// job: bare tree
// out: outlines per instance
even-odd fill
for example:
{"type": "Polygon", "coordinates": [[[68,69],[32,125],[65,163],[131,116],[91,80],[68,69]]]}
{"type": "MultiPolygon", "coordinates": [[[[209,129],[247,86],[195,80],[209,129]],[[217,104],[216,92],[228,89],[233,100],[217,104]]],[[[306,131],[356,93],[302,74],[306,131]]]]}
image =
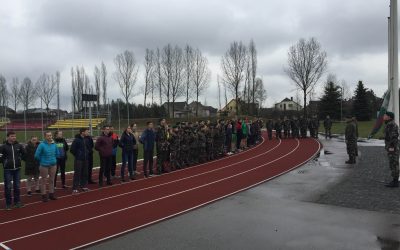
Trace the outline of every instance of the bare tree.
{"type": "Polygon", "coordinates": [[[101,64],[101,80],[102,92],[103,102],[104,108],[106,108],[107,100],[107,70],[106,66],[103,61],[101,64]]]}
{"type": "Polygon", "coordinates": [[[72,68],[71,69],[71,82],[73,94],[74,104],[73,111],[77,110],[79,111],[83,109],[83,107],[82,94],[87,93],[88,93],[89,89],[89,78],[86,73],[84,67],[78,67],[77,65],[76,69],[72,68]]]}
{"type": "Polygon", "coordinates": [[[195,52],[193,48],[189,45],[186,45],[184,49],[184,67],[185,81],[186,103],[189,104],[189,99],[192,91],[193,85],[193,81],[192,80],[194,76],[194,68],[195,52]]]}
{"type": "Polygon", "coordinates": [[[352,96],[351,90],[349,86],[345,80],[343,78],[340,82],[340,85],[342,89],[343,96],[343,100],[349,100],[352,96]]]}
{"type": "Polygon", "coordinates": [[[56,82],[57,101],[57,119],[60,119],[60,72],[58,71],[56,71],[55,79],[54,79],[56,82]]]}
{"type": "Polygon", "coordinates": [[[159,95],[160,105],[164,104],[162,103],[162,97],[163,83],[162,68],[161,64],[162,60],[162,56],[159,48],[157,48],[156,55],[156,61],[155,59],[156,67],[156,73],[157,83],[157,87],[159,91],[159,95]]]}
{"type": "Polygon", "coordinates": [[[288,66],[285,70],[286,74],[291,78],[297,87],[301,89],[303,93],[304,107],[304,117],[307,117],[307,112],[306,108],[307,100],[307,96],[317,83],[325,71],[327,66],[327,55],[325,51],[322,51],[321,46],[315,38],[311,38],[311,39],[307,41],[301,38],[296,45],[291,46],[288,52],[288,66]]]}
{"type": "Polygon", "coordinates": [[[26,77],[25,77],[20,87],[19,95],[18,95],[20,102],[23,106],[24,110],[25,111],[29,109],[29,107],[35,103],[38,95],[40,95],[40,93],[38,93],[37,89],[32,82],[30,78],[26,77]]]}
{"type": "Polygon", "coordinates": [[[171,91],[171,86],[173,75],[173,56],[174,50],[171,45],[170,43],[163,48],[162,55],[161,63],[162,75],[164,95],[166,96],[167,102],[167,112],[169,116],[171,115],[170,111],[171,91]]]}
{"type": "Polygon", "coordinates": [[[53,76],[51,77],[46,74],[42,74],[37,81],[36,84],[37,95],[41,98],[46,107],[46,110],[48,113],[49,109],[49,105],[53,98],[56,93],[56,88],[57,84],[56,77],[53,76]]]}
{"type": "MultiPolygon", "coordinates": [[[[257,62],[257,53],[256,46],[253,40],[250,41],[249,50],[249,60],[251,73],[252,85],[252,89],[251,93],[252,97],[252,101],[253,105],[255,103],[256,91],[255,92],[256,89],[255,84],[256,86],[257,62]]],[[[250,112],[254,113],[254,110],[250,110],[250,112]]]]}
{"type": "Polygon", "coordinates": [[[4,76],[2,75],[0,75],[0,104],[2,107],[6,107],[8,103],[9,93],[7,89],[6,80],[4,76]]]}
{"type": "Polygon", "coordinates": [[[184,72],[183,53],[182,49],[177,46],[174,46],[176,47],[172,50],[171,63],[171,71],[170,92],[170,96],[172,103],[172,116],[174,119],[175,104],[176,100],[181,96],[183,95],[183,82],[184,72]]]}
{"type": "Polygon", "coordinates": [[[129,123],[129,102],[130,98],[134,95],[133,90],[135,86],[139,67],[138,66],[133,52],[126,50],[122,53],[117,55],[114,61],[116,68],[115,78],[119,84],[122,94],[125,100],[127,107],[127,111],[128,121],[129,123]]]}
{"type": "Polygon", "coordinates": [[[236,115],[239,115],[239,94],[240,85],[243,79],[243,75],[244,68],[246,64],[246,46],[244,46],[242,42],[238,42],[234,41],[230,46],[228,50],[222,58],[222,63],[223,80],[226,84],[226,85],[235,97],[236,103],[236,115]]]}
{"type": "Polygon", "coordinates": [[[247,105],[247,112],[250,112],[251,101],[252,93],[254,90],[251,85],[252,80],[251,69],[251,65],[249,59],[251,58],[247,57],[246,61],[244,82],[243,95],[243,99],[247,105]]]}
{"type": "Polygon", "coordinates": [[[210,71],[208,67],[208,61],[206,57],[202,55],[201,51],[197,48],[194,52],[193,61],[193,85],[194,91],[196,98],[196,117],[198,117],[198,112],[199,96],[203,93],[205,89],[207,89],[210,77],[210,71]]]}
{"type": "Polygon", "coordinates": [[[153,82],[155,66],[154,57],[155,59],[154,52],[154,51],[146,48],[144,65],[145,67],[145,77],[144,96],[144,106],[148,105],[147,104],[147,99],[148,95],[152,93],[153,89],[153,82]]]}
{"type": "Polygon", "coordinates": [[[95,92],[97,96],[97,116],[98,116],[100,104],[101,88],[101,70],[96,66],[95,65],[94,72],[94,80],[95,92]]]}
{"type": "Polygon", "coordinates": [[[220,110],[222,109],[221,104],[221,88],[220,84],[221,86],[219,79],[219,75],[217,75],[218,92],[218,98],[219,106],[219,110],[220,110]]]}
{"type": "Polygon", "coordinates": [[[20,103],[20,97],[19,99],[20,91],[20,86],[18,78],[14,77],[10,86],[10,94],[11,100],[13,104],[14,110],[17,111],[18,104],[20,103]]]}
{"type": "MultiPolygon", "coordinates": [[[[256,78],[255,84],[254,88],[255,88],[253,92],[255,93],[255,101],[258,102],[259,105],[258,106],[259,109],[263,107],[262,106],[265,101],[267,97],[267,92],[265,88],[264,87],[264,83],[262,79],[260,78],[256,78]]],[[[254,101],[253,103],[255,103],[254,101]]]]}

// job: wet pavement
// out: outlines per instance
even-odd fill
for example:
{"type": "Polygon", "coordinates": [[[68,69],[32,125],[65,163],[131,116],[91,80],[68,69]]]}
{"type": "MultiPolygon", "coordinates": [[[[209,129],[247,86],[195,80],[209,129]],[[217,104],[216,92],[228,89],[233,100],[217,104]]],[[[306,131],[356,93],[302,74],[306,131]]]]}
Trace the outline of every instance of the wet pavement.
{"type": "Polygon", "coordinates": [[[378,249],[395,250],[400,249],[400,205],[397,205],[400,200],[400,189],[388,191],[381,186],[388,174],[381,142],[367,141],[359,144],[360,158],[358,164],[350,166],[343,163],[347,158],[344,144],[339,137],[328,141],[321,139],[324,149],[318,158],[299,168],[274,180],[188,213],[105,242],[92,247],[92,249],[353,249],[378,249]]]}

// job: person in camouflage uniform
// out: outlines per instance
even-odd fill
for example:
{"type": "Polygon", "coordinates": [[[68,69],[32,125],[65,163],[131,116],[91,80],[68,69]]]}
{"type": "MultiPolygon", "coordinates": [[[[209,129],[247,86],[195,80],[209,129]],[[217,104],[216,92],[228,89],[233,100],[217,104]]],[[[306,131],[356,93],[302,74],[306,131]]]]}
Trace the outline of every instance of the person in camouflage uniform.
{"type": "Polygon", "coordinates": [[[160,119],[158,128],[156,134],[156,139],[157,159],[157,168],[158,172],[157,172],[159,175],[165,172],[164,166],[167,162],[169,157],[169,138],[168,127],[165,119],[160,119]]]}
{"type": "Polygon", "coordinates": [[[394,122],[394,113],[390,112],[386,112],[384,119],[386,124],[384,132],[385,138],[385,148],[388,152],[389,164],[391,172],[391,175],[393,179],[390,183],[386,184],[385,186],[394,188],[399,186],[399,146],[398,141],[399,133],[399,129],[398,125],[394,122]]]}
{"type": "Polygon", "coordinates": [[[219,152],[221,156],[224,156],[226,151],[225,148],[226,131],[225,123],[222,119],[220,122],[219,135],[219,141],[220,145],[219,152]]]}
{"type": "Polygon", "coordinates": [[[191,165],[195,165],[198,164],[199,159],[198,158],[198,140],[197,129],[196,127],[192,127],[189,132],[189,138],[190,144],[189,142],[190,148],[190,161],[191,165]]]}
{"type": "Polygon", "coordinates": [[[314,124],[315,122],[314,126],[315,132],[314,136],[315,134],[314,138],[318,139],[318,138],[320,123],[319,119],[317,115],[314,115],[314,124]]]}
{"type": "Polygon", "coordinates": [[[206,146],[207,160],[210,161],[214,160],[213,154],[214,150],[214,143],[213,126],[210,122],[209,125],[206,131],[206,146]]]}
{"type": "Polygon", "coordinates": [[[291,122],[285,115],[283,123],[284,137],[286,139],[290,138],[290,130],[291,122]]]}
{"type": "Polygon", "coordinates": [[[182,168],[190,166],[189,157],[189,140],[190,142],[188,131],[189,128],[184,124],[181,125],[180,134],[180,138],[181,142],[180,146],[181,150],[179,161],[180,159],[180,164],[182,168]]]}
{"type": "Polygon", "coordinates": [[[325,117],[327,118],[325,119],[323,125],[324,123],[325,135],[325,139],[327,139],[329,137],[330,140],[332,138],[331,133],[332,124],[332,120],[331,120],[329,115],[325,117]]]}
{"type": "Polygon", "coordinates": [[[219,150],[221,146],[220,133],[220,126],[217,122],[216,126],[214,126],[213,131],[213,141],[214,143],[213,148],[213,152],[212,152],[214,160],[219,158],[219,150]]]}
{"type": "Polygon", "coordinates": [[[291,128],[292,134],[292,138],[300,138],[299,131],[299,120],[294,116],[291,122],[291,128]]]}
{"type": "Polygon", "coordinates": [[[281,139],[282,137],[282,122],[280,118],[278,118],[275,123],[274,126],[274,128],[276,132],[276,139],[281,139]]]}
{"type": "Polygon", "coordinates": [[[301,138],[307,138],[307,132],[308,122],[306,118],[302,116],[300,116],[299,122],[299,126],[301,138]]]}
{"type": "Polygon", "coordinates": [[[313,138],[315,137],[315,123],[314,116],[312,116],[308,123],[308,128],[310,132],[310,137],[313,138]]]}
{"type": "Polygon", "coordinates": [[[199,126],[201,126],[201,127],[198,133],[198,138],[199,152],[198,151],[199,158],[199,162],[202,163],[206,162],[207,160],[206,145],[207,141],[205,133],[206,133],[206,128],[204,124],[199,126]]]}
{"type": "Polygon", "coordinates": [[[266,124],[267,132],[269,140],[272,140],[272,133],[274,128],[274,124],[272,120],[270,119],[269,119],[266,124]]]}
{"type": "Polygon", "coordinates": [[[347,123],[345,130],[345,139],[347,150],[347,152],[349,156],[349,160],[344,163],[348,164],[355,164],[356,162],[355,158],[356,156],[356,146],[357,142],[356,133],[356,126],[350,116],[346,121],[347,123]]]}
{"type": "Polygon", "coordinates": [[[169,139],[170,151],[170,165],[172,170],[179,169],[181,169],[180,156],[181,149],[180,148],[181,138],[180,140],[179,130],[178,126],[174,126],[173,129],[172,133],[169,139]]]}
{"type": "MultiPolygon", "coordinates": [[[[358,123],[356,117],[352,117],[352,120],[355,125],[356,129],[356,138],[358,142],[359,133],[358,132],[358,123]]],[[[358,156],[358,146],[356,143],[356,156],[358,156]]]]}

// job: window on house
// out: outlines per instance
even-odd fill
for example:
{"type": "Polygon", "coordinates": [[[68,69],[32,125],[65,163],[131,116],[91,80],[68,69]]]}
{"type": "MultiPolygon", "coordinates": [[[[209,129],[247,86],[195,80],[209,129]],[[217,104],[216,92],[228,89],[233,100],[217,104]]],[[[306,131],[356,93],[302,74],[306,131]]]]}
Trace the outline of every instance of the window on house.
{"type": "Polygon", "coordinates": [[[293,107],[293,104],[288,104],[288,107],[291,108],[293,107]]]}

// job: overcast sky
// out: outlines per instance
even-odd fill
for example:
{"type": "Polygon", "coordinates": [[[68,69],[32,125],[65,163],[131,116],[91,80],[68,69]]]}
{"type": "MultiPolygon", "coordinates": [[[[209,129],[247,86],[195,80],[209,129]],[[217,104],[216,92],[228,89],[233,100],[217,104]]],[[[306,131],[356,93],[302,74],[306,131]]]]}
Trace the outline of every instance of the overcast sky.
{"type": "MultiPolygon", "coordinates": [[[[35,82],[41,73],[53,74],[57,70],[61,71],[62,92],[62,108],[70,109],[71,87],[70,68],[78,65],[84,66],[93,84],[93,68],[104,60],[109,72],[109,86],[108,97],[113,98],[120,98],[119,86],[111,76],[115,69],[112,59],[124,50],[132,50],[140,63],[140,74],[137,85],[143,85],[143,60],[145,48],[160,48],[168,43],[182,45],[189,44],[200,49],[208,58],[212,75],[209,88],[200,101],[218,107],[217,74],[221,74],[220,64],[221,58],[232,41],[242,41],[247,44],[252,38],[256,42],[258,53],[258,75],[263,78],[268,97],[265,106],[270,106],[286,97],[296,96],[295,87],[283,71],[287,61],[287,49],[301,38],[316,37],[328,55],[328,73],[336,74],[338,79],[345,80],[352,90],[359,79],[363,81],[367,88],[373,89],[377,95],[382,95],[387,87],[387,17],[389,13],[389,0],[310,0],[306,1],[292,0],[217,0],[148,0],[144,1],[134,0],[3,0],[0,10],[0,74],[4,75],[9,83],[14,76],[22,79],[27,76],[35,82]]],[[[143,96],[139,94],[130,101],[143,103],[143,96]]],[[[320,90],[326,78],[326,74],[320,81],[320,90]]]]}

